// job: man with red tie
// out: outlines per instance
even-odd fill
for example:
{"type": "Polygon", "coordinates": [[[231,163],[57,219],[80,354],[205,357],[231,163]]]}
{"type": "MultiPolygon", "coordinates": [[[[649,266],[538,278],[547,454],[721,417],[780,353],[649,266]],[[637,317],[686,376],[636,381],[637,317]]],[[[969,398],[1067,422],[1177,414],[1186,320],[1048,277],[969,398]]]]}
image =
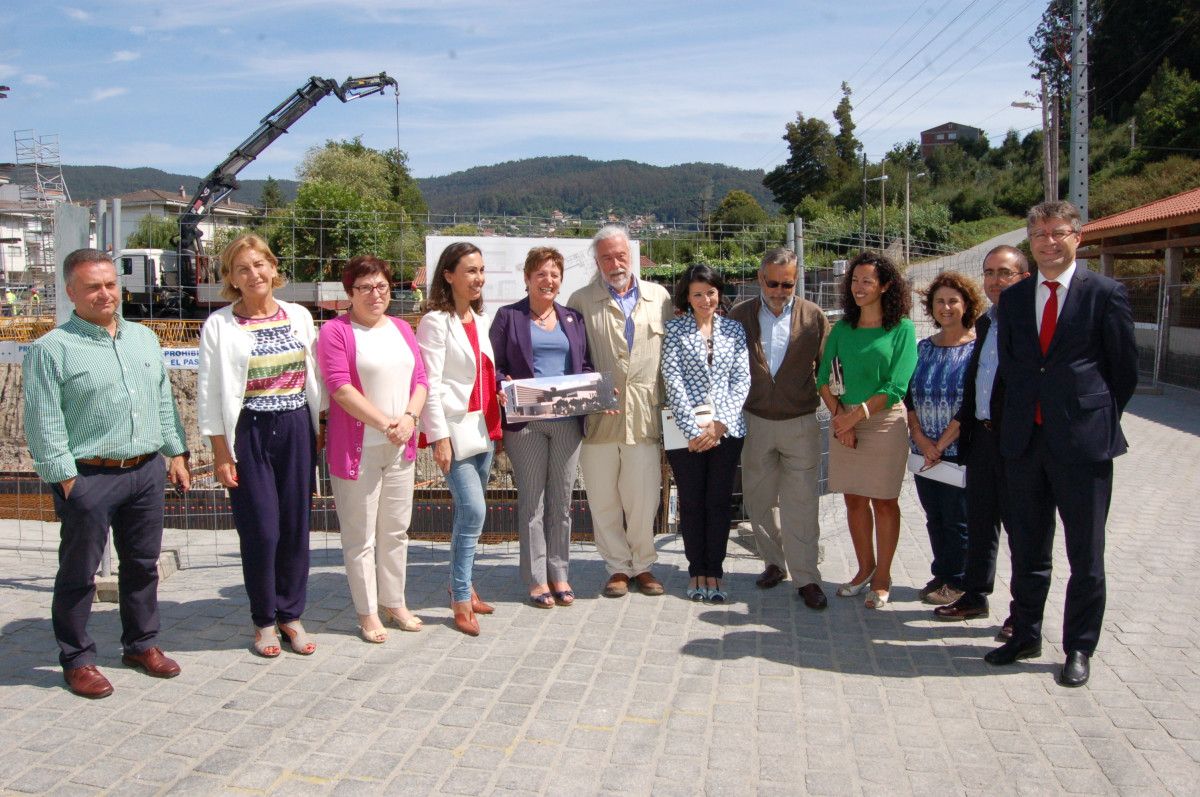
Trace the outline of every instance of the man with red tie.
{"type": "Polygon", "coordinates": [[[1034,279],[1022,280],[1001,293],[998,314],[999,377],[1006,387],[1000,441],[1012,501],[1010,535],[1013,564],[1012,584],[1014,632],[1010,640],[984,657],[989,664],[1004,665],[1040,655],[1042,616],[1050,585],[1056,510],[1062,521],[1070,571],[1064,611],[1063,648],[1067,658],[1057,680],[1064,686],[1081,686],[1087,682],[1105,608],[1104,546],[1106,521],[1112,493],[1113,459],[1127,450],[1119,419],[1137,384],[1137,356],[1131,312],[1125,289],[1115,281],[1078,266],[1074,256],[1081,239],[1081,216],[1072,204],[1060,201],[1038,204],[1027,215],[1027,231],[1038,270],[1034,279]]]}

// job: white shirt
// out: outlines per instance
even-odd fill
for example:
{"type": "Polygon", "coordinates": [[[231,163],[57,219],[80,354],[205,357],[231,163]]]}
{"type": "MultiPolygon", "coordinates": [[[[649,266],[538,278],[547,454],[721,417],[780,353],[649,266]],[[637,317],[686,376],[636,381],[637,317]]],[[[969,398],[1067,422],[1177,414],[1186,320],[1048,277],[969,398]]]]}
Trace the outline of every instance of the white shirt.
{"type": "MultiPolygon", "coordinates": [[[[370,328],[351,321],[355,344],[355,366],[364,397],[387,417],[399,418],[406,411],[415,361],[411,350],[395,324],[390,322],[370,328]]],[[[364,447],[389,443],[385,434],[369,426],[364,428],[364,447]]]]}
{"type": "Polygon", "coordinates": [[[785,356],[790,340],[791,323],[795,297],[793,295],[777,317],[763,300],[758,316],[760,331],[760,341],[770,372],[773,378],[779,369],[785,356]]]}
{"type": "MultiPolygon", "coordinates": [[[[1058,302],[1056,320],[1060,317],[1071,282],[1076,269],[1076,264],[1073,260],[1071,265],[1052,281],[1059,283],[1056,290],[1058,302]]],[[[1040,333],[1041,321],[1045,308],[1050,296],[1050,289],[1043,283],[1049,279],[1039,271],[1037,276],[1038,282],[1035,293],[1035,320],[1040,333]]]]}

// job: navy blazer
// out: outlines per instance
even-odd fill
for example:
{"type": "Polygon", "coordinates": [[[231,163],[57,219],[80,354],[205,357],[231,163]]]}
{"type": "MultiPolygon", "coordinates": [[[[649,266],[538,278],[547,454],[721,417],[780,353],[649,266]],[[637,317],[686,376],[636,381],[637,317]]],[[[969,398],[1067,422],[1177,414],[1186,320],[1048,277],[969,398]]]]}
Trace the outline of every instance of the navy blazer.
{"type": "Polygon", "coordinates": [[[1120,426],[1120,417],[1137,384],[1137,354],[1131,310],[1124,287],[1116,281],[1078,266],[1074,273],[1046,356],[1040,348],[1035,296],[1040,277],[1036,273],[1002,291],[998,311],[999,378],[1004,380],[1003,425],[1000,430],[1000,451],[1007,459],[1021,456],[1028,447],[1034,427],[1035,407],[1040,403],[1046,444],[1051,454],[1062,462],[1088,463],[1109,460],[1127,451],[1127,443],[1120,426]]]}
{"type": "MultiPolygon", "coordinates": [[[[529,299],[525,297],[516,303],[500,308],[492,321],[489,333],[495,359],[494,363],[498,388],[505,379],[521,379],[534,377],[530,325],[532,318],[529,299]]],[[[570,374],[593,372],[593,368],[588,351],[586,334],[582,315],[576,311],[555,302],[554,307],[559,326],[564,330],[569,344],[570,374]]],[[[526,423],[506,423],[502,424],[506,430],[515,431],[524,427],[526,423]]],[[[582,429],[583,416],[579,418],[582,429]]]]}

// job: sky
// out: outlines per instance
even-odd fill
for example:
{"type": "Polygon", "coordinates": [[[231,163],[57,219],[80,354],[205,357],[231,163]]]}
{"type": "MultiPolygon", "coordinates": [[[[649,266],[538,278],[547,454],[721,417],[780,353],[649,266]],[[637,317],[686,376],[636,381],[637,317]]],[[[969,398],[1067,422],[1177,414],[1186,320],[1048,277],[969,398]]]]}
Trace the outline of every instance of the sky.
{"type": "Polygon", "coordinates": [[[12,88],[0,103],[0,163],[14,159],[13,131],[31,129],[48,140],[57,137],[63,164],[156,168],[202,177],[257,128],[259,120],[314,75],[340,80],[385,71],[399,81],[398,99],[392,91],[343,105],[331,96],[323,100],[240,174],[240,178],[293,178],[306,150],[330,140],[359,136],[368,147],[405,149],[413,176],[426,177],[535,156],[580,155],[600,160],[628,159],[661,166],[704,161],[767,171],[787,159],[784,128],[799,113],[832,122],[842,81],[850,81],[858,136],[871,160],[934,125],[952,121],[983,128],[995,145],[1011,127],[1024,133],[1040,125],[1040,113],[1009,106],[1034,89],[1028,43],[1046,0],[897,0],[741,2],[477,0],[93,0],[63,4],[50,0],[6,0],[0,6],[0,83],[12,88]]]}

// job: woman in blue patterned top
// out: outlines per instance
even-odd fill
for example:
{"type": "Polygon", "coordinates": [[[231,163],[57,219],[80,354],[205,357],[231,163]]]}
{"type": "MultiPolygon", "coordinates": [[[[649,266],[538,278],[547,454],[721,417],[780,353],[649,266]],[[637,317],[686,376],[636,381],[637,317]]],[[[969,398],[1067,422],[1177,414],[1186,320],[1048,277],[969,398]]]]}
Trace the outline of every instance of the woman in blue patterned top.
{"type": "MultiPolygon", "coordinates": [[[[942,461],[959,463],[957,440],[960,424],[953,420],[962,403],[965,373],[975,344],[973,325],[983,308],[983,297],[977,285],[969,278],[957,272],[948,271],[938,275],[923,294],[925,310],[939,331],[918,343],[918,360],[905,401],[908,413],[912,453],[924,455],[926,468],[942,461]]],[[[967,542],[967,513],[965,489],[918,475],[915,479],[918,496],[927,516],[927,527],[933,554],[931,567],[933,578],[918,594],[928,603],[942,605],[951,603],[962,594],[967,542]]]]}
{"type": "Polygon", "coordinates": [[[686,314],[668,321],[661,362],[667,401],[680,431],[688,441],[687,447],[666,451],[677,486],[681,529],[689,568],[688,598],[724,602],[728,595],[720,588],[732,514],[731,503],[733,484],[745,433],[742,409],[750,388],[749,359],[745,331],[739,323],[718,314],[723,286],[722,276],[706,265],[692,265],[680,279],[674,291],[674,305],[686,314]]]}

